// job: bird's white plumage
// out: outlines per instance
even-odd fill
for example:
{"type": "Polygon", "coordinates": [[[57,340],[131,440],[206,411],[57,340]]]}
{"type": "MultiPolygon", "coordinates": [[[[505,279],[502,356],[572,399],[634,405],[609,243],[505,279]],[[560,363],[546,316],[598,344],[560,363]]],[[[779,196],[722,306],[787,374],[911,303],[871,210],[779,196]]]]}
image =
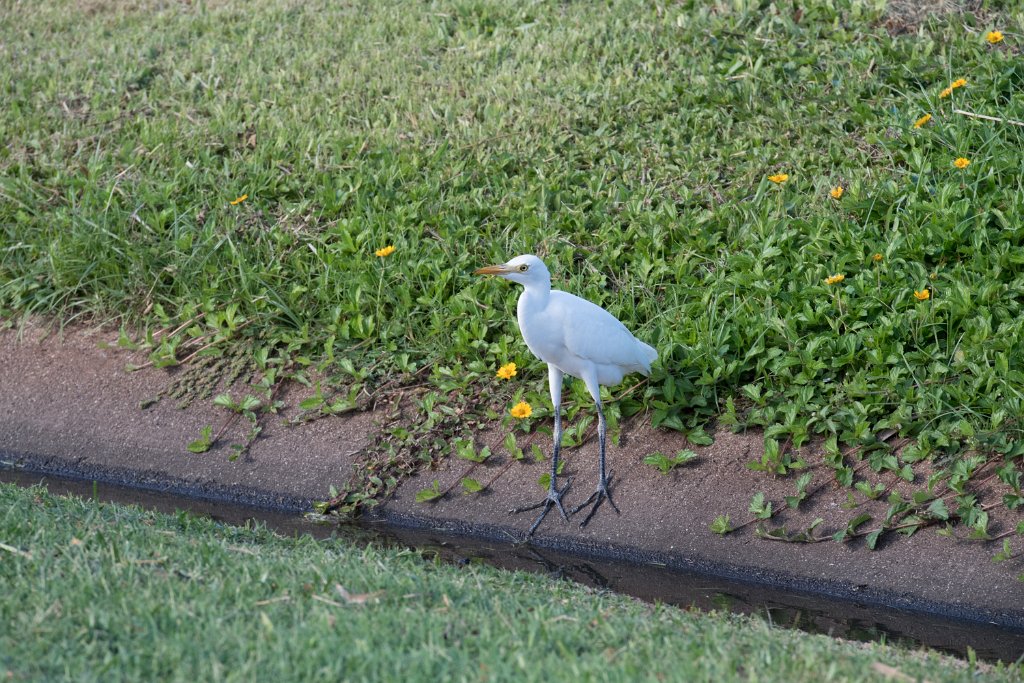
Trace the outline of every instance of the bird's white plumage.
{"type": "Polygon", "coordinates": [[[636,339],[619,320],[599,306],[569,293],[551,289],[549,272],[541,260],[534,255],[519,256],[504,265],[511,271],[505,277],[524,285],[517,307],[517,317],[520,330],[528,347],[541,360],[572,376],[606,385],[617,385],[627,373],[638,372],[647,375],[650,371],[650,365],[657,357],[657,352],[650,346],[636,339]],[[528,266],[525,272],[518,270],[523,265],[528,266]]]}

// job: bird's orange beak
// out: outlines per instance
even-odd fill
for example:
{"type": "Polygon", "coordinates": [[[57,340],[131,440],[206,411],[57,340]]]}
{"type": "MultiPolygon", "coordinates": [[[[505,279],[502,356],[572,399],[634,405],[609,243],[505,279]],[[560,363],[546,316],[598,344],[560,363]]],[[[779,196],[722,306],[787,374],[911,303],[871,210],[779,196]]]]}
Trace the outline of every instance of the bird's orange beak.
{"type": "Polygon", "coordinates": [[[503,275],[512,272],[505,264],[486,266],[473,271],[475,275],[503,275]]]}

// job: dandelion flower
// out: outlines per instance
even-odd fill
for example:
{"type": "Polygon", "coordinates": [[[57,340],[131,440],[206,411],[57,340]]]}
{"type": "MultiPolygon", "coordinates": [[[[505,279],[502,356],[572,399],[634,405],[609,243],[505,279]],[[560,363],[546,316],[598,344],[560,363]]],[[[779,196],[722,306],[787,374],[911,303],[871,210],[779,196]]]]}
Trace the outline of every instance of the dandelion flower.
{"type": "Polygon", "coordinates": [[[841,198],[844,192],[844,188],[840,185],[835,187],[831,189],[830,194],[832,198],[837,200],[841,198]]]}
{"type": "Polygon", "coordinates": [[[243,194],[230,202],[231,205],[236,205],[244,201],[248,198],[248,194],[243,194]]]}
{"type": "Polygon", "coordinates": [[[877,263],[883,260],[883,255],[880,253],[876,253],[872,256],[872,260],[877,263]]]}
{"type": "Polygon", "coordinates": [[[949,87],[952,89],[957,89],[966,86],[968,82],[966,78],[959,78],[951,83],[949,87]]]}
{"type": "Polygon", "coordinates": [[[517,366],[513,361],[500,367],[496,374],[497,377],[506,380],[510,379],[517,374],[517,366]]]}
{"type": "Polygon", "coordinates": [[[914,296],[917,300],[921,301],[925,301],[930,299],[930,290],[926,288],[921,290],[914,290],[914,296]]]}
{"type": "Polygon", "coordinates": [[[395,251],[395,247],[393,245],[389,245],[382,248],[378,249],[374,252],[377,257],[387,257],[395,251]]]}
{"type": "Polygon", "coordinates": [[[779,184],[785,183],[788,179],[790,175],[783,173],[779,173],[779,174],[768,176],[768,180],[774,183],[779,184]]]}
{"type": "Polygon", "coordinates": [[[956,159],[953,163],[954,166],[959,169],[964,169],[971,164],[970,160],[964,157],[961,157],[956,159]]]}
{"type": "Polygon", "coordinates": [[[830,285],[838,284],[844,281],[846,275],[842,274],[834,274],[825,279],[825,284],[830,285]]]}
{"type": "Polygon", "coordinates": [[[932,118],[931,114],[926,114],[918,119],[914,124],[914,128],[917,129],[922,127],[928,123],[932,118]]]}
{"type": "Polygon", "coordinates": [[[510,410],[510,414],[517,419],[529,418],[532,413],[532,408],[527,402],[522,401],[518,403],[510,410]]]}
{"type": "Polygon", "coordinates": [[[948,87],[941,91],[939,96],[940,98],[944,98],[948,97],[952,94],[953,88],[949,87],[948,87]]]}
{"type": "Polygon", "coordinates": [[[987,33],[986,39],[989,43],[994,45],[1000,42],[1004,39],[1002,32],[998,31],[992,31],[987,33]]]}

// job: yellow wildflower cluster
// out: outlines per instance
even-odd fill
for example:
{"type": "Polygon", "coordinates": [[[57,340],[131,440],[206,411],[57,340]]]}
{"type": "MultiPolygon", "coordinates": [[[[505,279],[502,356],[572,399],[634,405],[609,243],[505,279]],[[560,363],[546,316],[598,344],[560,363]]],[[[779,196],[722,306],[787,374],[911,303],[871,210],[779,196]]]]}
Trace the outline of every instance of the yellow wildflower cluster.
{"type": "Polygon", "coordinates": [[[774,183],[779,184],[785,183],[788,179],[789,175],[784,173],[780,173],[774,175],[768,176],[768,180],[774,183]]]}
{"type": "Polygon", "coordinates": [[[395,251],[395,247],[393,245],[389,245],[382,248],[378,249],[374,252],[377,257],[387,257],[395,251]]]}
{"type": "Polygon", "coordinates": [[[507,380],[510,379],[517,374],[517,366],[513,361],[500,367],[495,375],[499,378],[507,380]]]}
{"type": "Polygon", "coordinates": [[[960,157],[953,161],[954,166],[959,169],[964,169],[971,164],[970,160],[964,157],[960,157]]]}
{"type": "Polygon", "coordinates": [[[832,198],[837,200],[841,198],[844,192],[844,188],[840,185],[831,189],[830,194],[832,198]]]}
{"type": "Polygon", "coordinates": [[[872,260],[877,263],[883,260],[883,255],[880,253],[876,253],[872,256],[872,260]]]}
{"type": "Polygon", "coordinates": [[[1004,39],[1002,32],[995,30],[987,33],[986,39],[989,43],[994,45],[1000,42],[1004,39]]]}
{"type": "Polygon", "coordinates": [[[914,128],[920,128],[927,124],[932,118],[931,114],[926,114],[918,119],[914,124],[914,128]]]}
{"type": "Polygon", "coordinates": [[[825,279],[825,284],[830,285],[838,284],[844,281],[846,275],[842,274],[834,274],[825,279]]]}
{"type": "Polygon", "coordinates": [[[921,290],[914,290],[914,297],[920,301],[924,301],[930,299],[930,290],[926,288],[921,290]]]}
{"type": "Polygon", "coordinates": [[[230,202],[231,205],[237,205],[244,201],[248,198],[248,194],[243,194],[230,202]]]}
{"type": "Polygon", "coordinates": [[[515,419],[524,419],[529,417],[532,413],[532,408],[528,403],[521,401],[511,408],[510,413],[515,419]]]}

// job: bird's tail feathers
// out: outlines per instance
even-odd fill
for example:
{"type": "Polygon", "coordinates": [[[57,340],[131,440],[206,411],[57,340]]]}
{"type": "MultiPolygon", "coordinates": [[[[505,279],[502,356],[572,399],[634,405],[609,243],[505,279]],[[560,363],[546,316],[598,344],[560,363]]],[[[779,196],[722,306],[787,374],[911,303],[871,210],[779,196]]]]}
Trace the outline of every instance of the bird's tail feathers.
{"type": "Polygon", "coordinates": [[[638,340],[641,355],[644,361],[646,372],[643,373],[646,375],[650,373],[650,366],[658,357],[658,352],[651,346],[643,342],[638,340]]]}

